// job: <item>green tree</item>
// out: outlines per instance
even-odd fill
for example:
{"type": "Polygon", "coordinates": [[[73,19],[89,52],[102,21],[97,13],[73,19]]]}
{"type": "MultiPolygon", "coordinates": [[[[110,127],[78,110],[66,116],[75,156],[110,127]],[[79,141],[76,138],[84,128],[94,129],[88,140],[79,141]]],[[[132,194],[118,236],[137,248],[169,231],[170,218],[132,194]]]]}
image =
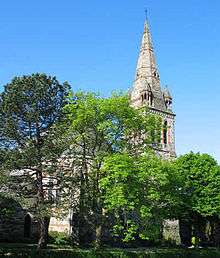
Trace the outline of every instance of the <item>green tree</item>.
{"type": "Polygon", "coordinates": [[[4,150],[0,150],[0,190],[1,188],[0,197],[0,204],[1,208],[0,209],[0,216],[1,220],[2,220],[9,217],[9,214],[14,214],[14,206],[9,204],[13,204],[12,203],[10,199],[10,194],[7,192],[8,184],[10,178],[7,172],[7,171],[4,170],[4,164],[6,161],[6,151],[4,150]],[[9,205],[5,205],[8,201],[9,205]]]}
{"type": "MultiPolygon", "coordinates": [[[[86,223],[88,223],[87,228],[91,227],[95,229],[96,241],[96,245],[99,246],[101,241],[102,226],[104,222],[105,214],[102,201],[102,192],[100,186],[100,180],[102,175],[101,170],[106,156],[126,150],[136,156],[138,156],[145,149],[150,146],[152,139],[145,136],[150,134],[151,131],[155,131],[154,138],[159,138],[160,132],[160,119],[148,113],[146,109],[145,111],[136,110],[130,105],[128,96],[114,94],[108,98],[103,98],[98,95],[91,93],[78,92],[71,97],[72,103],[66,106],[66,110],[68,115],[68,120],[70,124],[68,133],[68,137],[71,143],[70,154],[72,158],[72,166],[75,172],[75,184],[72,185],[72,189],[79,189],[79,203],[76,203],[75,209],[78,213],[79,232],[81,227],[85,228],[86,223]]],[[[79,241],[85,241],[85,236],[90,234],[87,232],[81,235],[79,241]]]]}
{"type": "Polygon", "coordinates": [[[103,176],[101,180],[101,185],[103,189],[103,196],[105,209],[111,214],[111,213],[115,214],[116,222],[113,228],[114,235],[115,234],[122,237],[124,241],[134,240],[137,238],[151,240],[158,240],[161,236],[161,224],[163,220],[169,217],[169,213],[172,207],[175,206],[175,199],[172,194],[173,190],[169,181],[172,176],[173,168],[170,162],[161,159],[155,156],[155,154],[147,152],[137,157],[127,153],[121,153],[108,156],[105,160],[103,168],[102,167],[103,176]]]}
{"type": "Polygon", "coordinates": [[[218,190],[220,186],[220,170],[215,160],[209,154],[191,153],[180,156],[175,163],[178,176],[178,189],[177,194],[179,197],[179,203],[176,209],[178,218],[180,219],[180,224],[182,224],[182,237],[189,246],[191,239],[191,230],[193,225],[196,236],[203,242],[207,241],[206,231],[207,219],[217,217],[219,219],[220,195],[218,190]]]}
{"type": "Polygon", "coordinates": [[[69,85],[66,83],[60,84],[55,77],[47,76],[44,74],[34,74],[30,76],[16,77],[6,86],[0,97],[0,142],[1,150],[6,152],[7,158],[4,164],[4,169],[10,171],[11,179],[10,186],[10,191],[15,193],[20,201],[26,200],[25,205],[30,207],[38,219],[40,227],[40,235],[38,248],[44,248],[47,246],[48,229],[50,219],[51,209],[54,202],[51,198],[51,190],[54,180],[57,174],[57,169],[60,156],[63,151],[63,146],[61,138],[59,136],[63,128],[57,125],[61,122],[63,115],[63,107],[66,103],[66,98],[69,92],[69,85]]]}

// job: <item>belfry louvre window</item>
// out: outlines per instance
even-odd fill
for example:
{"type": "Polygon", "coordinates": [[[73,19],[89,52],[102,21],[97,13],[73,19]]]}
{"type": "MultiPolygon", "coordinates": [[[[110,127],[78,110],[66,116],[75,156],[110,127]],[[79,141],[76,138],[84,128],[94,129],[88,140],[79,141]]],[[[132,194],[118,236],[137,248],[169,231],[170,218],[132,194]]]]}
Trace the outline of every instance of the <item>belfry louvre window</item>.
{"type": "Polygon", "coordinates": [[[152,92],[149,92],[148,95],[148,101],[150,106],[153,106],[153,96],[152,92]]]}
{"type": "Polygon", "coordinates": [[[167,137],[168,139],[167,134],[168,130],[167,129],[168,125],[167,121],[164,122],[163,131],[163,142],[166,146],[167,142],[167,137]]]}

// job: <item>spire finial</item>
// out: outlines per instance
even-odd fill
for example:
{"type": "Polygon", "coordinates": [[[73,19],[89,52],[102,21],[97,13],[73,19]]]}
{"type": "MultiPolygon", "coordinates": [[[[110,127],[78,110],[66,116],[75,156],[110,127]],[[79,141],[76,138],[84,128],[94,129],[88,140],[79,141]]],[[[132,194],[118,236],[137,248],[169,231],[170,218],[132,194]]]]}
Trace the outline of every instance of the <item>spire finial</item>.
{"type": "Polygon", "coordinates": [[[145,8],[145,21],[148,22],[148,10],[149,9],[145,8]]]}

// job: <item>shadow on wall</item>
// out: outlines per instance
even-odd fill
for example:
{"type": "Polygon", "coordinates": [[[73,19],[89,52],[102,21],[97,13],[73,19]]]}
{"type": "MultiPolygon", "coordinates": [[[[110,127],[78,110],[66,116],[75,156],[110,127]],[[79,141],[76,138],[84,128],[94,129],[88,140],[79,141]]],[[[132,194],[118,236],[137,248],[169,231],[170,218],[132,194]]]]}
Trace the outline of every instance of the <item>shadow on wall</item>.
{"type": "Polygon", "coordinates": [[[39,229],[37,221],[33,217],[33,216],[24,209],[23,208],[19,203],[11,198],[4,197],[0,196],[0,241],[3,242],[31,242],[38,238],[39,233],[39,229]]]}

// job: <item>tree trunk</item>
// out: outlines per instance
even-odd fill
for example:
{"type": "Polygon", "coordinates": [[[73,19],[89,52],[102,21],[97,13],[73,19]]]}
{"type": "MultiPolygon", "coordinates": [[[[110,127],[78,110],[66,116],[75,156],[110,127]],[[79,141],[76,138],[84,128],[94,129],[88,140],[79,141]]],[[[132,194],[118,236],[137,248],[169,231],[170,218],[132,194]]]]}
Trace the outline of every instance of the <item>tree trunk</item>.
{"type": "Polygon", "coordinates": [[[198,214],[197,213],[194,217],[193,225],[194,227],[194,232],[195,238],[196,236],[199,240],[199,245],[203,246],[204,248],[207,244],[208,240],[206,233],[206,230],[207,222],[206,218],[205,218],[198,214]]]}
{"type": "Polygon", "coordinates": [[[214,231],[215,225],[215,219],[212,215],[212,217],[209,217],[208,222],[207,231],[208,241],[208,245],[213,247],[215,242],[214,232],[215,230],[214,231]]]}
{"type": "Polygon", "coordinates": [[[188,247],[191,246],[192,242],[191,244],[192,232],[192,226],[191,222],[183,219],[180,219],[179,222],[179,231],[181,242],[181,243],[184,247],[188,247]]]}
{"type": "Polygon", "coordinates": [[[101,247],[102,241],[102,227],[103,219],[102,208],[100,206],[100,201],[98,196],[97,198],[95,214],[95,248],[99,249],[101,247]]]}
{"type": "MultiPolygon", "coordinates": [[[[36,175],[37,177],[37,193],[38,201],[37,199],[38,208],[42,208],[40,207],[46,208],[45,205],[45,195],[43,183],[43,174],[42,170],[41,153],[40,148],[38,145],[38,150],[39,164],[36,175]]],[[[48,239],[48,230],[50,221],[50,217],[45,215],[42,215],[41,212],[43,211],[39,210],[39,221],[40,233],[38,243],[38,249],[44,249],[47,247],[48,239]]]]}
{"type": "Polygon", "coordinates": [[[104,219],[104,210],[102,206],[101,197],[100,199],[101,194],[99,186],[100,176],[100,164],[98,164],[96,173],[95,184],[95,195],[94,193],[95,201],[95,248],[99,249],[100,247],[101,249],[102,241],[103,221],[104,219]]]}
{"type": "Polygon", "coordinates": [[[101,247],[101,242],[102,244],[101,240],[102,234],[102,225],[100,222],[97,226],[96,224],[96,229],[95,233],[96,235],[95,244],[95,248],[98,249],[101,247]]]}
{"type": "Polygon", "coordinates": [[[214,224],[214,233],[213,231],[214,239],[214,243],[215,247],[220,247],[220,219],[218,218],[216,218],[214,224]]]}
{"type": "Polygon", "coordinates": [[[38,249],[43,249],[47,248],[48,240],[48,232],[50,220],[50,217],[44,217],[39,219],[40,227],[40,237],[38,243],[38,249]]]}

